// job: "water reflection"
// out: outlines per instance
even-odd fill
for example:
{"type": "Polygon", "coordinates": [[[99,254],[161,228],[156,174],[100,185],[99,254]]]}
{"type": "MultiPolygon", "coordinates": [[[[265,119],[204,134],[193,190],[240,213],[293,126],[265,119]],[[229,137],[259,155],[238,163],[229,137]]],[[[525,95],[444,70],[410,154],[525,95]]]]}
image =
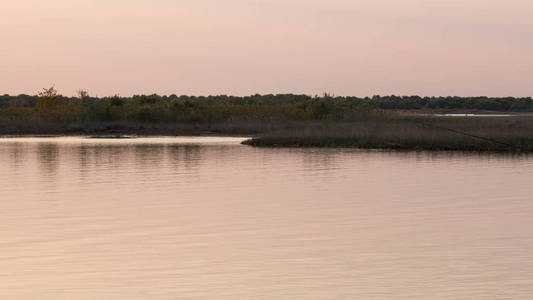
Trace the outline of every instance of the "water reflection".
{"type": "Polygon", "coordinates": [[[195,145],[171,145],[167,147],[166,155],[168,159],[168,163],[175,168],[176,172],[183,172],[194,173],[201,163],[204,158],[206,148],[205,150],[201,146],[195,145]]]}
{"type": "Polygon", "coordinates": [[[165,139],[114,141],[67,138],[54,140],[0,140],[0,190],[1,200],[0,294],[8,299],[83,299],[380,299],[480,299],[501,298],[527,299],[532,297],[533,210],[530,183],[533,172],[533,156],[470,153],[361,151],[353,149],[258,149],[239,145],[239,140],[224,141],[165,139]]]}
{"type": "Polygon", "coordinates": [[[54,178],[58,170],[59,166],[59,148],[58,144],[54,143],[42,143],[37,145],[37,152],[40,169],[43,173],[42,177],[50,181],[54,180],[54,178]]]}
{"type": "Polygon", "coordinates": [[[157,168],[161,163],[161,160],[164,159],[165,150],[166,146],[162,145],[156,145],[135,145],[133,148],[132,153],[134,153],[135,159],[135,164],[138,168],[143,169],[151,169],[155,167],[157,168]]]}
{"type": "MultiPolygon", "coordinates": [[[[191,172],[201,164],[203,155],[206,151],[205,146],[193,145],[159,145],[147,144],[145,145],[83,145],[75,146],[76,151],[69,151],[65,148],[63,155],[68,156],[73,156],[71,160],[76,160],[80,163],[76,169],[80,171],[82,177],[91,170],[104,168],[113,169],[118,169],[128,166],[134,166],[141,172],[148,170],[156,170],[164,165],[171,165],[177,168],[184,168],[191,172]]],[[[53,160],[57,158],[58,152],[57,147],[52,153],[49,145],[41,145],[38,150],[43,153],[40,162],[43,166],[47,166],[52,159],[53,165],[58,165],[53,160]],[[43,152],[48,149],[47,156],[43,152]]],[[[228,147],[220,147],[214,146],[210,149],[223,149],[228,147]]]]}
{"type": "Polygon", "coordinates": [[[18,169],[23,163],[26,158],[27,153],[25,148],[23,144],[21,143],[12,143],[8,144],[5,150],[3,148],[2,154],[6,153],[9,157],[10,161],[15,169],[18,169]]]}

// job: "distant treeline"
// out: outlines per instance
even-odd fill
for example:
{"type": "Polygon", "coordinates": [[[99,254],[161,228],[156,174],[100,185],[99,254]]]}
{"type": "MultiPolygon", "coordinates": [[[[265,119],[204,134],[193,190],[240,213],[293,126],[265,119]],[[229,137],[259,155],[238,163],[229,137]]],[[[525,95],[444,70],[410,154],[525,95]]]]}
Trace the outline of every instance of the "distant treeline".
{"type": "Polygon", "coordinates": [[[315,96],[288,94],[280,94],[254,95],[241,97],[224,95],[208,96],[190,96],[180,95],[161,96],[156,94],[148,95],[135,95],[131,97],[124,97],[116,96],[99,98],[90,96],[83,91],[76,97],[66,97],[58,94],[52,89],[46,89],[39,95],[0,95],[0,108],[19,107],[35,107],[41,97],[53,95],[57,97],[60,104],[69,104],[82,105],[87,107],[95,105],[114,106],[133,105],[137,106],[165,104],[171,106],[186,103],[193,103],[200,106],[205,105],[209,106],[216,105],[233,105],[237,106],[250,105],[275,105],[298,104],[302,107],[308,105],[324,105],[331,109],[338,107],[346,108],[361,107],[368,107],[376,109],[391,109],[408,110],[431,109],[453,109],[499,111],[516,112],[533,112],[533,99],[529,97],[518,98],[514,97],[431,97],[409,96],[377,96],[361,98],[357,97],[339,97],[326,94],[322,96],[315,96]]]}
{"type": "Polygon", "coordinates": [[[220,95],[216,96],[180,96],[138,95],[131,97],[114,96],[110,97],[90,97],[86,91],[80,91],[77,97],[60,96],[53,87],[44,90],[37,95],[0,96],[0,129],[27,128],[84,128],[88,123],[97,124],[108,122],[163,123],[203,124],[208,123],[298,121],[323,120],[349,120],[364,113],[379,110],[475,110],[517,112],[533,112],[533,98],[445,97],[389,96],[377,96],[364,98],[352,97],[338,97],[329,95],[315,96],[286,94],[270,95],[256,95],[241,97],[220,95]]]}

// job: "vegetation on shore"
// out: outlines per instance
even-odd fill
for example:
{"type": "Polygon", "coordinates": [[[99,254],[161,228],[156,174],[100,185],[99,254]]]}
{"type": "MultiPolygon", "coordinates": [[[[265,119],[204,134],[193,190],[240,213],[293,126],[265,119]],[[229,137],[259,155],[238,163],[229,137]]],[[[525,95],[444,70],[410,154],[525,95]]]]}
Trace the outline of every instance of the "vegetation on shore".
{"type": "Polygon", "coordinates": [[[526,117],[443,118],[406,116],[408,117],[375,115],[365,120],[347,123],[302,124],[300,127],[272,132],[244,141],[243,144],[261,147],[353,147],[365,149],[429,150],[478,151],[507,152],[533,152],[533,119],[526,117]]]}
{"type": "Polygon", "coordinates": [[[366,105],[345,99],[336,98],[328,95],[321,97],[313,97],[302,95],[256,95],[247,97],[215,96],[208,97],[143,95],[130,97],[117,96],[98,98],[89,96],[87,92],[81,91],[77,97],[61,97],[53,87],[45,90],[35,96],[20,95],[16,96],[0,95],[0,134],[42,134],[119,133],[158,134],[196,134],[204,132],[223,134],[250,134],[261,133],[287,127],[293,122],[328,120],[350,120],[373,109],[366,105]]]}
{"type": "Polygon", "coordinates": [[[446,118],[431,116],[431,113],[456,111],[513,112],[533,112],[533,102],[532,98],[442,97],[395,96],[364,98],[348,97],[293,95],[257,95],[238,97],[221,95],[208,97],[143,95],[128,97],[91,97],[86,91],[80,91],[77,97],[66,97],[61,95],[52,87],[41,92],[37,95],[0,96],[0,134],[7,135],[43,134],[135,135],[188,135],[209,134],[232,135],[256,135],[245,144],[256,146],[290,146],[294,147],[315,146],[402,149],[501,151],[533,151],[533,120],[523,116],[491,118],[446,118]]]}

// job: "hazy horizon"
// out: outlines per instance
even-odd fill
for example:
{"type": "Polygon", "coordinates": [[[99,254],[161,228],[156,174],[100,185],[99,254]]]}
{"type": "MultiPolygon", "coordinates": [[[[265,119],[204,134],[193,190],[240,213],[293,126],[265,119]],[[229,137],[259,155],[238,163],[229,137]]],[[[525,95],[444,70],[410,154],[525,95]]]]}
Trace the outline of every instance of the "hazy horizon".
{"type": "Polygon", "coordinates": [[[75,0],[7,0],[2,4],[0,60],[0,94],[34,94],[53,83],[62,94],[73,95],[77,89],[87,89],[91,95],[174,94],[204,95],[217,94],[237,95],[291,93],[312,95],[327,92],[342,96],[400,95],[443,96],[533,96],[533,59],[533,19],[531,14],[533,3],[519,0],[500,2],[481,0],[462,1],[454,0],[400,0],[396,1],[372,0],[349,1],[345,0],[238,0],[218,1],[210,0],[158,1],[138,0],[75,0]]]}

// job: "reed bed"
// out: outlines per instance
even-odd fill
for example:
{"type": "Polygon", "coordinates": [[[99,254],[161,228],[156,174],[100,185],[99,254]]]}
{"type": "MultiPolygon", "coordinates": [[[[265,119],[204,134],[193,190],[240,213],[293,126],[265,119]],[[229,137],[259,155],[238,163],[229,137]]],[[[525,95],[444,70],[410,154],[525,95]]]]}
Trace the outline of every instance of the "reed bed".
{"type": "Polygon", "coordinates": [[[465,118],[405,116],[389,116],[374,117],[354,122],[303,123],[291,128],[268,133],[247,140],[243,144],[260,147],[352,147],[368,149],[434,150],[479,151],[510,152],[533,152],[533,118],[527,117],[470,117],[465,118]]]}

